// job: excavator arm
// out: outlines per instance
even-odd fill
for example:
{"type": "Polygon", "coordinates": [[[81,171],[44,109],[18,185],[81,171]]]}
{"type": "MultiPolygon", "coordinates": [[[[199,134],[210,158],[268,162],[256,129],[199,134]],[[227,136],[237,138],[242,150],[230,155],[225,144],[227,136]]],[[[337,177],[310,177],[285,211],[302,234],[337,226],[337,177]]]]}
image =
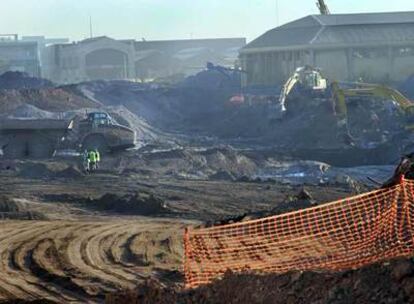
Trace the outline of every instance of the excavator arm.
{"type": "Polygon", "coordinates": [[[286,100],[292,90],[299,81],[299,75],[296,73],[293,74],[286,82],[283,86],[279,98],[279,103],[281,104],[282,110],[283,111],[287,110],[286,109],[286,100]]]}
{"type": "Polygon", "coordinates": [[[324,0],[318,0],[316,4],[319,9],[321,15],[329,15],[330,13],[329,9],[324,0]]]}
{"type": "Polygon", "coordinates": [[[340,88],[338,82],[332,82],[331,86],[332,96],[334,107],[335,114],[337,115],[339,120],[347,120],[347,108],[346,97],[378,97],[394,101],[400,106],[404,113],[409,114],[413,113],[414,105],[410,100],[397,90],[390,87],[384,85],[374,84],[370,84],[358,83],[357,88],[347,89],[340,88]]]}

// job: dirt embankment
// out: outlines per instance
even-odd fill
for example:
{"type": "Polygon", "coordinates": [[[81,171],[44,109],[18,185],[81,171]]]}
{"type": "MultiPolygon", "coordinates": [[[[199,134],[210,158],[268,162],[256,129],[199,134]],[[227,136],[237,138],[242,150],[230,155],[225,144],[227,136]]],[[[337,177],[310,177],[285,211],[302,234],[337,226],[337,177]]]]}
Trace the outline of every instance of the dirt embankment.
{"type": "Polygon", "coordinates": [[[55,112],[61,112],[70,110],[74,110],[82,108],[93,108],[98,106],[98,104],[86,98],[67,88],[42,88],[38,89],[20,89],[0,90],[0,111],[3,113],[11,112],[20,106],[26,104],[32,105],[40,109],[55,112]]]}
{"type": "Polygon", "coordinates": [[[12,112],[20,106],[28,104],[40,109],[53,112],[60,112],[90,107],[96,107],[97,103],[89,99],[79,90],[74,86],[57,87],[51,82],[44,79],[31,77],[25,73],[17,72],[6,72],[0,76],[0,113],[8,113],[12,112]]]}
{"type": "Polygon", "coordinates": [[[48,218],[45,215],[37,211],[32,210],[27,204],[17,201],[6,196],[0,196],[0,220],[8,219],[23,220],[44,220],[48,218]]]}
{"type": "Polygon", "coordinates": [[[279,275],[267,275],[263,276],[246,274],[236,275],[228,273],[223,280],[189,291],[182,291],[178,289],[162,287],[154,281],[148,281],[140,285],[133,291],[107,296],[106,304],[163,303],[207,303],[270,303],[274,304],[281,303],[330,303],[334,304],[345,303],[414,303],[414,269],[412,260],[397,260],[387,264],[376,264],[360,269],[336,273],[296,272],[279,275]]]}

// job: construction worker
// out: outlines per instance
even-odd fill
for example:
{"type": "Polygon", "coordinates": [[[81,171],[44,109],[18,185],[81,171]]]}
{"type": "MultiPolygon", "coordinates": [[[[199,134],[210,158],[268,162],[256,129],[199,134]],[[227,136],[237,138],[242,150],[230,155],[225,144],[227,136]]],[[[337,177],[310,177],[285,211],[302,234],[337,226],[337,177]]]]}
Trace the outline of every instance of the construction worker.
{"type": "Polygon", "coordinates": [[[85,171],[88,172],[90,171],[90,163],[89,158],[88,151],[85,149],[81,156],[82,156],[82,164],[85,171]]]}
{"type": "Polygon", "coordinates": [[[94,150],[90,150],[88,153],[88,157],[90,164],[90,171],[96,170],[96,154],[94,150]]]}
{"type": "Polygon", "coordinates": [[[95,149],[96,161],[96,167],[98,170],[100,162],[101,161],[100,154],[98,150],[99,149],[95,149]]]}

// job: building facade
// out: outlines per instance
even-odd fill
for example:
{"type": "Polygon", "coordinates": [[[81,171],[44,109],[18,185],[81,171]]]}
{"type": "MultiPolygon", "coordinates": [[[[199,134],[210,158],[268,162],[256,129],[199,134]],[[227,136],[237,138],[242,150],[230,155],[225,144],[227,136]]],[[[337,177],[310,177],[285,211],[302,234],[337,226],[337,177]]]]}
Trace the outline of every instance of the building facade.
{"type": "Polygon", "coordinates": [[[297,67],[308,65],[321,68],[325,76],[332,80],[345,81],[353,81],[361,79],[366,82],[390,82],[403,80],[414,73],[414,12],[403,12],[399,13],[340,14],[336,15],[311,15],[268,31],[248,44],[239,52],[240,64],[246,72],[243,77],[243,86],[266,85],[279,85],[285,82],[297,67]]]}
{"type": "Polygon", "coordinates": [[[118,79],[147,81],[179,74],[187,75],[196,73],[204,68],[208,61],[222,65],[233,66],[238,57],[238,50],[246,44],[246,40],[242,38],[172,40],[151,41],[118,40],[103,36],[84,40],[76,43],[55,44],[45,47],[42,58],[42,68],[43,76],[57,83],[73,83],[92,80],[113,80],[118,79]]]}
{"type": "Polygon", "coordinates": [[[28,74],[33,77],[41,77],[40,62],[40,58],[38,46],[38,42],[29,41],[25,41],[19,40],[17,35],[0,35],[0,74],[1,74],[7,71],[17,71],[24,72],[28,74]]]}
{"type": "Polygon", "coordinates": [[[73,83],[91,80],[113,80],[134,79],[135,75],[134,62],[135,52],[132,44],[115,40],[107,37],[95,37],[97,38],[86,39],[76,43],[56,44],[48,46],[44,52],[44,58],[42,68],[44,77],[58,83],[73,83]]]}

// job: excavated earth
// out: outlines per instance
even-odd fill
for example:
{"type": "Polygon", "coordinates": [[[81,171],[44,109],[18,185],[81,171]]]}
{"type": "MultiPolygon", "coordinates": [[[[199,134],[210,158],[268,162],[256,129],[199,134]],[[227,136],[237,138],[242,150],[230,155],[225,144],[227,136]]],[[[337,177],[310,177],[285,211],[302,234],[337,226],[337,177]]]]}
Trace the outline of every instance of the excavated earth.
{"type": "Polygon", "coordinates": [[[285,182],[248,180],[219,180],[184,178],[174,174],[168,176],[162,171],[157,171],[158,161],[171,170],[172,164],[177,162],[176,158],[172,161],[159,155],[148,161],[148,154],[145,161],[148,165],[140,167],[134,165],[128,173],[122,173],[123,163],[117,158],[107,158],[108,166],[115,166],[113,171],[104,166],[96,174],[65,177],[58,173],[66,170],[64,166],[70,167],[75,165],[70,161],[22,161],[4,164],[0,173],[1,194],[0,215],[4,220],[0,221],[0,274],[0,302],[20,299],[29,300],[46,299],[55,303],[77,302],[82,303],[102,303],[106,295],[133,288],[150,278],[166,286],[179,287],[183,284],[182,269],[183,250],[182,246],[183,228],[188,225],[202,225],[206,223],[223,223],[235,216],[261,211],[259,216],[295,208],[307,207],[311,203],[329,201],[359,191],[343,180],[323,185],[306,183],[306,192],[312,196],[312,201],[297,203],[294,198],[304,189],[302,184],[291,185],[285,182]],[[110,162],[118,162],[119,168],[110,162]]]}
{"type": "Polygon", "coordinates": [[[272,109],[266,104],[234,108],[227,101],[233,90],[194,86],[196,78],[188,84],[170,87],[122,82],[98,82],[60,87],[34,79],[26,79],[20,75],[9,75],[0,81],[0,110],[2,114],[23,117],[49,118],[97,108],[106,110],[122,124],[130,126],[137,131],[139,143],[138,149],[104,156],[100,169],[95,174],[85,175],[82,171],[76,154],[58,154],[52,159],[0,160],[0,303],[48,303],[102,303],[106,300],[110,303],[341,303],[402,303],[412,301],[412,266],[409,261],[397,262],[385,266],[380,264],[359,270],[335,274],[317,273],[295,273],[279,276],[229,275],[223,280],[191,292],[183,291],[182,261],[183,257],[182,240],[183,228],[188,225],[216,225],[281,213],[327,202],[372,189],[376,184],[366,178],[372,177],[379,183],[390,177],[393,166],[383,166],[397,161],[401,145],[391,145],[393,136],[401,130],[392,122],[400,118],[380,107],[377,114],[382,120],[375,130],[368,131],[371,123],[365,119],[376,107],[370,102],[365,109],[355,105],[349,111],[355,115],[349,120],[358,145],[351,146],[344,143],[333,126],[335,120],[326,104],[299,104],[295,115],[289,114],[283,124],[267,116],[272,109]],[[366,149],[362,145],[373,146],[378,149],[366,149]]]}
{"type": "Polygon", "coordinates": [[[190,291],[185,291],[170,287],[164,287],[155,281],[146,281],[131,291],[118,294],[107,295],[107,303],[111,304],[120,303],[163,303],[167,304],[182,303],[248,303],[252,304],[269,303],[337,303],[414,303],[414,263],[410,260],[396,260],[389,263],[375,264],[360,269],[337,273],[299,272],[294,272],[281,275],[264,275],[246,274],[238,275],[227,273],[223,279],[190,291]]]}

